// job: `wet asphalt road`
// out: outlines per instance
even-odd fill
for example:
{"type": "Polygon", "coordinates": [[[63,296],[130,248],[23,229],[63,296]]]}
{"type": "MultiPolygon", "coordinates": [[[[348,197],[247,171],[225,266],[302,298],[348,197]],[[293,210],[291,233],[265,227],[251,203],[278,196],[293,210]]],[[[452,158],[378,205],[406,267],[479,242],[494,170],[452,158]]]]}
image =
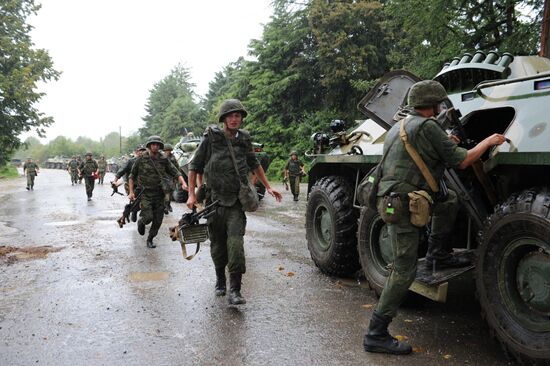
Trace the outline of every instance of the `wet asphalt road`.
{"type": "Polygon", "coordinates": [[[299,203],[292,202],[290,193],[284,192],[283,204],[277,204],[268,196],[257,213],[249,214],[245,244],[247,267],[242,292],[248,304],[238,307],[228,307],[226,298],[216,298],[213,293],[215,278],[207,243],[192,261],[183,260],[180,247],[169,239],[167,233],[184,211],[183,204],[175,204],[174,212],[165,218],[154,249],[147,249],[133,222],[120,229],[116,223],[126,197],[110,195],[110,185],[96,186],[93,202],[86,202],[84,184],[72,187],[65,171],[43,169],[37,179],[34,191],[26,192],[24,178],[0,182],[0,249],[5,251],[0,258],[0,365],[334,365],[507,365],[507,361],[480,318],[470,278],[450,287],[450,304],[445,305],[417,299],[406,306],[390,327],[393,334],[405,337],[415,348],[414,355],[399,357],[364,353],[361,340],[377,298],[362,281],[326,277],[318,271],[309,257],[304,231],[305,193],[299,203]]]}

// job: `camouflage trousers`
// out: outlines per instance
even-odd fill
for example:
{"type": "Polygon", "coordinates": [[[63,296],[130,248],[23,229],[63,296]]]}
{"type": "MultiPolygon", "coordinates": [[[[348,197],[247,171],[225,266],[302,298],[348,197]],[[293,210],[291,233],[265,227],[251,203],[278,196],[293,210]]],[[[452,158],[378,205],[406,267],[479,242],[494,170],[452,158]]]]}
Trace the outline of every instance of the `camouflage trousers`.
{"type": "Polygon", "coordinates": [[[71,183],[72,183],[76,184],[78,180],[78,172],[75,168],[75,170],[72,170],[69,172],[71,177],[71,183]]]}
{"type": "Polygon", "coordinates": [[[208,218],[208,226],[210,234],[211,250],[211,256],[216,269],[224,269],[227,265],[229,273],[246,273],[244,246],[244,238],[246,223],[246,216],[238,200],[232,207],[219,207],[215,215],[208,218]]]}
{"type": "MultiPolygon", "coordinates": [[[[387,224],[389,240],[391,245],[393,260],[391,271],[381,295],[376,309],[377,313],[385,316],[394,317],[396,316],[398,308],[404,300],[410,286],[415,279],[416,275],[420,235],[422,228],[415,227],[411,224],[408,210],[407,209],[401,219],[396,224],[387,224]]],[[[435,235],[446,236],[451,231],[458,211],[458,199],[456,193],[449,189],[449,198],[444,202],[437,202],[433,207],[431,231],[430,236],[435,235]]],[[[428,248],[429,252],[434,249],[428,248]]]]}
{"type": "Polygon", "coordinates": [[[294,197],[297,198],[300,192],[300,186],[301,176],[299,176],[289,175],[289,183],[291,191],[294,197]]]}
{"type": "Polygon", "coordinates": [[[106,172],[106,171],[99,170],[98,173],[98,182],[99,184],[103,184],[104,179],[106,172]]]}
{"type": "Polygon", "coordinates": [[[85,187],[87,196],[90,198],[92,197],[95,183],[95,178],[92,176],[86,176],[85,178],[84,176],[85,183],[85,187]]]}
{"type": "Polygon", "coordinates": [[[152,222],[152,224],[149,231],[148,238],[151,239],[157,235],[162,223],[164,216],[164,192],[161,190],[157,191],[145,190],[141,196],[141,210],[140,219],[143,224],[147,225],[152,222]]]}
{"type": "Polygon", "coordinates": [[[34,182],[36,175],[35,173],[28,173],[27,176],[27,187],[29,188],[33,188],[34,184],[34,182]]]}

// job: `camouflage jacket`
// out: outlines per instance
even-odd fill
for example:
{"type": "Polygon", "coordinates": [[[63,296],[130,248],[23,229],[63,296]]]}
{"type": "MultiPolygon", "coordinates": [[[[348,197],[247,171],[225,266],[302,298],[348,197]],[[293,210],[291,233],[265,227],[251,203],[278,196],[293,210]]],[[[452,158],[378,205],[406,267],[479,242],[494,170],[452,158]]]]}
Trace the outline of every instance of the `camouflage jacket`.
{"type": "Polygon", "coordinates": [[[152,157],[149,152],[145,152],[142,156],[137,158],[134,163],[129,177],[132,178],[137,185],[148,191],[153,191],[162,192],[162,187],[161,178],[165,178],[170,179],[181,176],[181,174],[165,155],[159,152],[156,158],[152,157]]]}
{"type": "MultiPolygon", "coordinates": [[[[446,167],[456,167],[466,158],[467,150],[456,145],[449,137],[437,121],[431,118],[422,117],[414,111],[405,118],[405,129],[410,143],[416,149],[437,182],[441,179],[446,167]]],[[[396,123],[388,132],[384,145],[384,153],[388,154],[382,166],[382,175],[378,190],[378,196],[382,196],[393,190],[397,192],[408,192],[421,189],[431,192],[429,187],[420,170],[412,159],[401,141],[392,141],[399,139],[400,123],[396,123]]]]}
{"type": "Polygon", "coordinates": [[[106,171],[107,165],[107,164],[106,160],[102,159],[99,159],[101,160],[97,161],[99,171],[106,171]]]}
{"type": "Polygon", "coordinates": [[[284,169],[289,171],[289,175],[294,176],[299,176],[303,173],[301,168],[305,165],[299,160],[293,160],[291,157],[287,163],[284,169]]]}
{"type": "Polygon", "coordinates": [[[23,166],[23,170],[27,172],[25,173],[28,174],[36,175],[37,171],[39,169],[37,164],[33,162],[27,163],[29,162],[25,162],[23,166]]]}
{"type": "Polygon", "coordinates": [[[79,165],[78,161],[74,159],[68,163],[68,170],[71,171],[76,171],[78,169],[79,165]]]}
{"type": "Polygon", "coordinates": [[[232,206],[237,201],[240,185],[240,181],[247,181],[249,172],[258,168],[259,164],[253,149],[251,138],[248,132],[243,130],[239,130],[236,137],[230,140],[234,149],[239,175],[237,176],[224,134],[223,130],[216,126],[209,127],[188,168],[199,173],[204,173],[204,180],[208,188],[210,196],[212,200],[220,200],[222,206],[232,206]]]}
{"type": "Polygon", "coordinates": [[[173,154],[168,157],[168,158],[175,168],[181,173],[181,169],[177,160],[173,154]]]}
{"type": "Polygon", "coordinates": [[[137,158],[133,157],[129,159],[128,159],[124,166],[118,170],[116,174],[116,178],[119,179],[124,176],[124,180],[128,181],[133,165],[136,159],[137,158]]]}
{"type": "Polygon", "coordinates": [[[98,165],[96,161],[93,159],[89,159],[91,160],[84,160],[81,164],[79,168],[80,171],[83,176],[87,177],[92,175],[98,169],[98,165]]]}

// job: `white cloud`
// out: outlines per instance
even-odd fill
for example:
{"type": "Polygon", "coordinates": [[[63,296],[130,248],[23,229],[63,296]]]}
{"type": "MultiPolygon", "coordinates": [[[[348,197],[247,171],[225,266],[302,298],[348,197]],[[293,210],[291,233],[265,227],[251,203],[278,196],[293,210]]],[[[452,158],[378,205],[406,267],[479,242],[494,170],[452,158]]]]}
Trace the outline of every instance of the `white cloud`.
{"type": "Polygon", "coordinates": [[[97,140],[121,126],[123,135],[136,130],[143,125],[144,108],[150,89],[180,62],[189,67],[198,95],[204,95],[208,89],[208,84],[222,67],[247,53],[250,40],[261,37],[263,25],[267,23],[272,13],[269,0],[205,0],[199,1],[165,0],[148,1],[114,0],[42,0],[42,9],[29,21],[35,28],[31,34],[36,47],[47,49],[54,62],[56,69],[63,72],[59,81],[46,84],[40,88],[46,95],[39,104],[39,109],[47,115],[55,117],[56,123],[47,129],[47,140],[63,135],[74,139],[79,136],[87,136],[97,140]]]}

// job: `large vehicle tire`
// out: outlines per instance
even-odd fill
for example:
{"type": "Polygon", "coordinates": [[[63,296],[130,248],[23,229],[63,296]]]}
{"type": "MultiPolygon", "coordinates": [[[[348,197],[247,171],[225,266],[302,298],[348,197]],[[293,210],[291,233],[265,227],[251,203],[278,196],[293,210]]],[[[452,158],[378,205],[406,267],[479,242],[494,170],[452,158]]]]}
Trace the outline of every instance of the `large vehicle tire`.
{"type": "Polygon", "coordinates": [[[476,285],[483,316],[489,325],[491,332],[502,345],[508,355],[515,358],[523,365],[550,365],[550,191],[546,190],[527,190],[512,196],[497,208],[486,224],[480,237],[480,246],[476,272],[476,285]]]}
{"type": "Polygon", "coordinates": [[[388,266],[393,260],[393,255],[386,225],[376,210],[365,207],[362,207],[359,221],[357,235],[359,259],[366,279],[370,286],[377,296],[380,296],[390,271],[388,266]]]}
{"type": "Polygon", "coordinates": [[[353,274],[360,268],[357,251],[356,241],[357,211],[353,206],[353,189],[344,177],[336,176],[327,176],[318,180],[312,188],[309,197],[306,212],[306,235],[310,254],[317,267],[323,272],[330,275],[343,276],[353,274]]]}

